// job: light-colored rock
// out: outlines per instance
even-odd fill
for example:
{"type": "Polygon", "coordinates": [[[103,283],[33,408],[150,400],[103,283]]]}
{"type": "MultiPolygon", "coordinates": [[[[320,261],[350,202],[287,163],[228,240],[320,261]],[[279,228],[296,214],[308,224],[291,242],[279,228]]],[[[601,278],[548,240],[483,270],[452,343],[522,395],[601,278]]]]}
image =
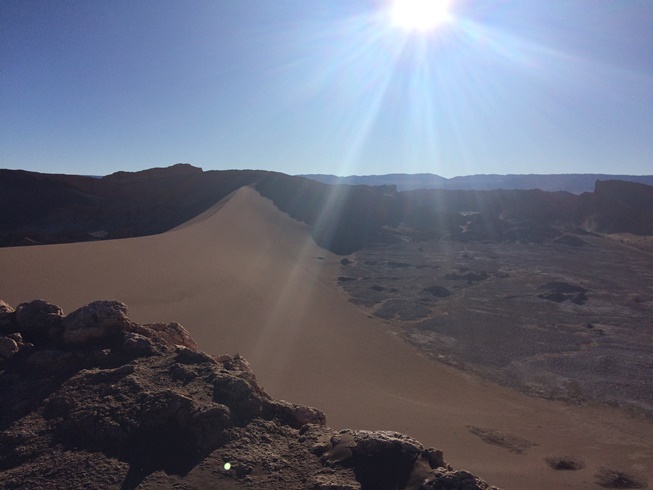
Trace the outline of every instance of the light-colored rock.
{"type": "Polygon", "coordinates": [[[130,330],[132,325],[127,315],[127,305],[117,301],[95,301],[69,314],[63,321],[64,328],[63,339],[65,343],[73,345],[93,343],[115,336],[121,331],[130,330]]]}

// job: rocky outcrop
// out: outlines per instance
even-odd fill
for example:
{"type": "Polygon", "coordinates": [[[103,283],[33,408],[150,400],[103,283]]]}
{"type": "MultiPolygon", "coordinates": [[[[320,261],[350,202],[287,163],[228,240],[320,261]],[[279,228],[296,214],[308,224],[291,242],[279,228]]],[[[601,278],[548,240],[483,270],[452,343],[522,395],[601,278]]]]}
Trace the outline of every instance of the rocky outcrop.
{"type": "Polygon", "coordinates": [[[186,330],[177,323],[136,324],[128,317],[126,305],[116,301],[95,301],[65,316],[61,308],[41,300],[21,304],[15,309],[0,301],[0,447],[0,470],[5,488],[150,488],[279,488],[294,489],[393,489],[397,488],[484,489],[491,487],[466,471],[454,471],[444,460],[441,451],[424,448],[420,443],[400,433],[343,430],[337,433],[327,427],[324,414],[315,408],[272,399],[259,385],[248,363],[239,355],[212,356],[201,352],[186,330]]]}

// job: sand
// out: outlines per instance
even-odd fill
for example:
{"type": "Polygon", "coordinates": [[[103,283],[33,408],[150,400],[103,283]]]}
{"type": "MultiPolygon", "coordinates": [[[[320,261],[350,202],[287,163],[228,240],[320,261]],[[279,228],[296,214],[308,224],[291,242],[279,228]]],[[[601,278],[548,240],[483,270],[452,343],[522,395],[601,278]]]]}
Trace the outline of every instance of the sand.
{"type": "Polygon", "coordinates": [[[306,226],[289,218],[251,188],[244,188],[191,221],[162,235],[101,242],[0,249],[0,298],[12,305],[38,298],[60,305],[67,312],[96,299],[117,299],[128,304],[131,316],[136,322],[178,321],[189,330],[203,350],[215,354],[238,352],[249,360],[261,384],[274,397],[318,407],[326,412],[329,425],[334,428],[383,429],[407,433],[427,445],[445,450],[445,459],[457,468],[466,468],[492,483],[507,489],[596,488],[593,478],[599,467],[612,467],[639,474],[653,482],[653,421],[631,417],[616,409],[567,406],[561,403],[535,399],[433,362],[389,332],[384,324],[347,301],[347,295],[335,284],[340,258],[316,246],[306,226]],[[545,464],[544,457],[568,455],[584,460],[585,468],[579,471],[554,471],[545,464]],[[518,452],[512,448],[489,443],[470,431],[470,427],[480,428],[509,442],[529,440],[533,445],[518,452]]]}

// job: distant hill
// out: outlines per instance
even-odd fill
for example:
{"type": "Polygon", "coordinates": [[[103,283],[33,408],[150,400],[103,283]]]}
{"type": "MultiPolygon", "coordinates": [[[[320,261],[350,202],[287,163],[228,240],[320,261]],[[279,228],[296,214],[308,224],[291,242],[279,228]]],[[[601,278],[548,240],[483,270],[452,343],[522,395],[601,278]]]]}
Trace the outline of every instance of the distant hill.
{"type": "MultiPolygon", "coordinates": [[[[595,191],[577,195],[568,191],[551,192],[538,189],[502,189],[486,190],[420,189],[401,191],[388,181],[377,180],[375,185],[330,185],[306,178],[265,171],[247,170],[207,171],[185,164],[136,172],[120,172],[100,178],[6,170],[0,171],[0,247],[113,239],[162,233],[190,220],[241,187],[250,185],[290,216],[309,225],[316,243],[336,253],[346,254],[371,244],[409,238],[418,240],[440,238],[464,241],[485,240],[541,242],[554,239],[567,231],[602,232],[628,232],[642,235],[653,234],[653,186],[619,180],[595,181],[595,191]]],[[[523,187],[531,176],[511,176],[516,183],[522,178],[523,187]]],[[[538,176],[548,178],[552,186],[556,176],[538,176]]]]}
{"type": "Polygon", "coordinates": [[[548,174],[544,175],[530,174],[524,175],[520,174],[512,175],[484,174],[480,175],[460,176],[448,179],[434,174],[423,173],[421,174],[396,174],[340,177],[332,175],[313,174],[301,175],[307,178],[328,184],[367,185],[373,186],[386,185],[394,185],[398,191],[425,189],[473,190],[520,189],[524,190],[535,189],[552,192],[563,191],[579,194],[593,191],[597,180],[618,180],[653,185],[653,175],[645,176],[594,174],[548,174]]]}

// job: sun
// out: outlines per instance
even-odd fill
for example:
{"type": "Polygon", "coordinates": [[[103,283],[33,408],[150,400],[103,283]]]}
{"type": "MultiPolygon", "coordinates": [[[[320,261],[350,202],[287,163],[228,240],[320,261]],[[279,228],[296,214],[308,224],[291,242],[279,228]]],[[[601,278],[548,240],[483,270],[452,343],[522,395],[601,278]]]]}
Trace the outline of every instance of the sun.
{"type": "Polygon", "coordinates": [[[434,29],[447,22],[451,19],[450,6],[451,8],[451,0],[394,0],[391,12],[392,23],[398,27],[408,30],[427,31],[434,29]]]}

